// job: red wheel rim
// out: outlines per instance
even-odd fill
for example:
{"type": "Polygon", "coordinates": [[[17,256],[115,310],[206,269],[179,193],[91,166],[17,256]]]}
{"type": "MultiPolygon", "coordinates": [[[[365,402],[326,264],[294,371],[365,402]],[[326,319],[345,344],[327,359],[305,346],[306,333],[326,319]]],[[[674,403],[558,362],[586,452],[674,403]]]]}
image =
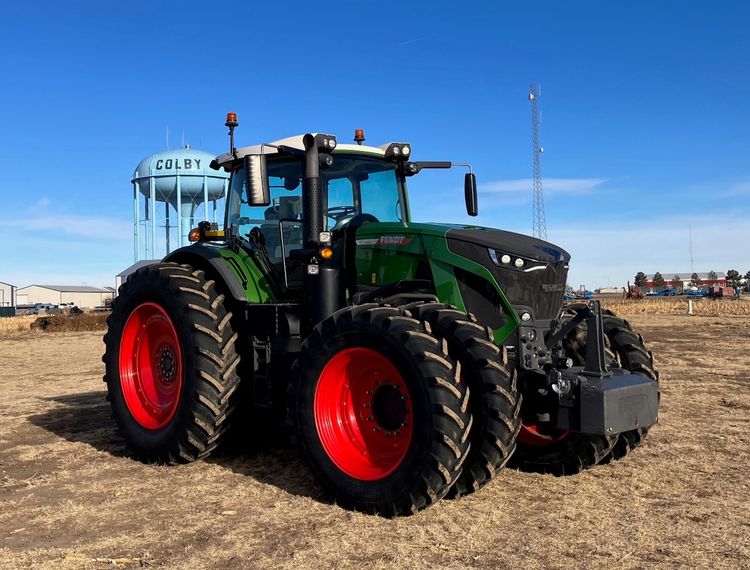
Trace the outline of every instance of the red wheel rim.
{"type": "Polygon", "coordinates": [[[517,437],[518,441],[524,444],[541,447],[554,444],[564,440],[570,435],[570,431],[551,430],[545,427],[539,426],[535,424],[530,424],[522,423],[521,429],[517,437]]]}
{"type": "Polygon", "coordinates": [[[359,347],[342,350],[331,358],[320,374],[314,397],[314,418],[317,431],[325,451],[336,466],[348,475],[358,480],[373,481],[387,477],[397,469],[408,452],[413,434],[413,414],[411,398],[405,381],[395,366],[387,357],[372,349],[359,347]]]}
{"type": "Polygon", "coordinates": [[[154,303],[148,302],[140,305],[132,311],[126,322],[121,339],[119,357],[120,382],[125,402],[133,418],[144,428],[153,430],[161,428],[168,424],[173,417],[178,406],[182,385],[182,359],[180,346],[175,328],[171,320],[162,307],[154,303]]]}

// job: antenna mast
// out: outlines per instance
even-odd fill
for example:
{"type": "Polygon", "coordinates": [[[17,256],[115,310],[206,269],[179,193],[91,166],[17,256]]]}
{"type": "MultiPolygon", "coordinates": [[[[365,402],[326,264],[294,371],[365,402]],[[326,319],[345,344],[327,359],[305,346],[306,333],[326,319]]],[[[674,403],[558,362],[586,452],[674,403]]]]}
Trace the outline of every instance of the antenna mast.
{"type": "Polygon", "coordinates": [[[541,165],[541,154],[544,152],[540,142],[540,115],[538,105],[538,100],[540,93],[539,86],[535,83],[531,83],[528,98],[531,104],[532,149],[533,167],[533,236],[545,240],[547,239],[546,222],[542,184],[541,165]]]}

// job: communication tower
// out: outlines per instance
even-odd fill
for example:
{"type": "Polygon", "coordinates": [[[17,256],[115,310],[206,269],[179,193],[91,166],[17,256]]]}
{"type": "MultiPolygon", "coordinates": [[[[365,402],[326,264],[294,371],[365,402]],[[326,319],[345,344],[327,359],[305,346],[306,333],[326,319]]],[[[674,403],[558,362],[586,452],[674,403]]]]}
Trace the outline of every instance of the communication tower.
{"type": "Polygon", "coordinates": [[[542,184],[541,165],[541,156],[543,149],[540,142],[540,115],[538,105],[538,101],[540,94],[540,89],[536,83],[531,83],[528,98],[531,104],[532,149],[533,169],[533,236],[547,240],[546,222],[542,184]]]}

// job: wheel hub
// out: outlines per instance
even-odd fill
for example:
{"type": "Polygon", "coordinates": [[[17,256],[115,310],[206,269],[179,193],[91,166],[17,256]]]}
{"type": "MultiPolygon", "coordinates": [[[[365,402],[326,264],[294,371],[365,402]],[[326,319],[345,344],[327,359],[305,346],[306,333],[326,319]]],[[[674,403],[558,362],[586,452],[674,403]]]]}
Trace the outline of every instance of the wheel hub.
{"type": "Polygon", "coordinates": [[[176,379],[176,357],[172,347],[165,345],[158,350],[156,364],[157,372],[160,380],[165,384],[172,384],[176,379]]]}
{"type": "Polygon", "coordinates": [[[382,384],[373,392],[371,405],[373,413],[372,418],[387,432],[394,432],[390,435],[401,435],[399,429],[405,425],[408,409],[405,402],[406,398],[402,393],[400,387],[394,384],[382,384]]]}

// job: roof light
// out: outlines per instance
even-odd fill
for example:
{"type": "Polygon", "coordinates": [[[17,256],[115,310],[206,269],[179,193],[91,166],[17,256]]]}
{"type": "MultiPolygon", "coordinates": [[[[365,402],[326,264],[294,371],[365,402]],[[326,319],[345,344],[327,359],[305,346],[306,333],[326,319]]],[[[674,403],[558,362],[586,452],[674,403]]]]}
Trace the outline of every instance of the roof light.
{"type": "Polygon", "coordinates": [[[226,116],[226,126],[238,126],[237,114],[233,112],[228,112],[226,116]]]}
{"type": "Polygon", "coordinates": [[[357,144],[361,145],[365,140],[365,136],[364,131],[363,129],[355,129],[354,134],[354,140],[357,144]]]}
{"type": "Polygon", "coordinates": [[[191,242],[195,242],[199,241],[200,237],[200,229],[198,228],[194,228],[189,232],[188,239],[191,242]]]}
{"type": "Polygon", "coordinates": [[[386,147],[385,152],[385,160],[394,160],[400,162],[405,161],[410,153],[410,146],[406,143],[391,143],[386,147]]]}
{"type": "Polygon", "coordinates": [[[334,135],[324,134],[321,133],[314,136],[315,143],[319,150],[319,151],[324,152],[334,149],[336,146],[336,139],[334,135]]]}

